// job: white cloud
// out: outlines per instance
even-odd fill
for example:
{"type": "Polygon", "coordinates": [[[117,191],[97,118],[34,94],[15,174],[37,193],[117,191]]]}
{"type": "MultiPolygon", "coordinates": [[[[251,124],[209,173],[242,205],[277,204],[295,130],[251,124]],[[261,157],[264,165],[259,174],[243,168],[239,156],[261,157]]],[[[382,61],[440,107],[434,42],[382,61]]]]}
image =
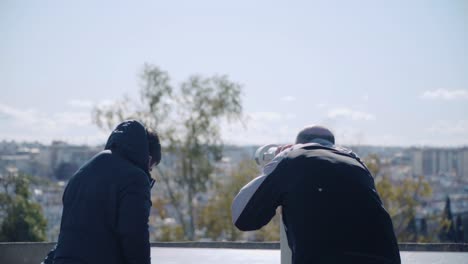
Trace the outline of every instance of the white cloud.
{"type": "Polygon", "coordinates": [[[268,122],[275,121],[288,120],[296,118],[295,114],[288,113],[286,114],[281,113],[277,112],[252,112],[247,114],[248,117],[254,121],[270,121],[268,122]]]}
{"type": "Polygon", "coordinates": [[[464,120],[452,121],[441,120],[436,122],[430,126],[427,130],[432,133],[446,135],[446,136],[453,135],[467,135],[468,133],[468,120],[464,120]]]}
{"type": "Polygon", "coordinates": [[[324,103],[319,103],[315,106],[320,109],[324,109],[324,108],[328,107],[328,104],[324,103]]]}
{"type": "Polygon", "coordinates": [[[358,121],[362,120],[367,121],[375,120],[375,116],[372,114],[347,108],[336,108],[328,111],[327,116],[328,117],[333,119],[340,118],[345,118],[353,120],[358,121]]]}
{"type": "Polygon", "coordinates": [[[75,137],[83,137],[84,130],[91,130],[96,134],[97,129],[92,123],[90,111],[66,111],[55,113],[49,113],[43,112],[33,109],[22,109],[4,104],[0,103],[0,119],[3,119],[0,123],[0,139],[27,140],[49,141],[57,139],[65,139],[77,142],[80,140],[74,140],[75,137]]]}
{"type": "Polygon", "coordinates": [[[428,99],[432,99],[437,100],[435,99],[450,100],[459,100],[468,99],[468,90],[464,90],[460,89],[456,90],[441,89],[437,89],[435,90],[429,90],[424,92],[421,96],[423,98],[428,99]]]}
{"type": "Polygon", "coordinates": [[[251,112],[246,114],[247,118],[243,127],[239,124],[229,124],[226,122],[221,123],[222,136],[226,143],[239,145],[248,144],[260,145],[270,143],[285,143],[289,142],[293,139],[298,128],[292,128],[294,122],[297,118],[295,114],[291,113],[269,112],[251,112]]]}
{"type": "Polygon", "coordinates": [[[63,113],[59,113],[53,114],[53,117],[56,123],[61,125],[72,126],[76,127],[77,126],[85,126],[92,125],[91,117],[91,113],[89,112],[61,112],[63,113]]]}
{"type": "Polygon", "coordinates": [[[111,104],[115,103],[115,100],[107,99],[102,100],[98,102],[90,100],[73,99],[68,102],[68,106],[69,105],[76,108],[90,109],[94,106],[103,107],[113,105],[111,104]]]}
{"type": "Polygon", "coordinates": [[[73,99],[75,100],[71,100],[67,103],[71,106],[79,108],[90,108],[94,105],[93,101],[89,100],[85,100],[73,99]]]}
{"type": "Polygon", "coordinates": [[[33,109],[19,109],[3,104],[0,103],[0,112],[4,117],[5,115],[8,119],[19,120],[25,120],[32,121],[34,120],[34,116],[37,115],[37,111],[33,109]]]}
{"type": "Polygon", "coordinates": [[[103,100],[102,100],[96,103],[98,104],[95,104],[99,107],[108,107],[113,105],[116,101],[117,100],[105,99],[103,100]]]}
{"type": "Polygon", "coordinates": [[[21,109],[13,107],[0,103],[0,113],[8,117],[8,119],[16,125],[25,126],[32,126],[30,127],[39,126],[48,129],[60,127],[62,125],[72,126],[76,126],[91,125],[91,115],[89,111],[83,112],[84,111],[76,112],[62,112],[49,114],[47,113],[38,111],[34,109],[21,109]]]}
{"type": "Polygon", "coordinates": [[[296,101],[296,97],[292,96],[285,96],[283,97],[279,100],[286,102],[292,102],[296,101]]]}

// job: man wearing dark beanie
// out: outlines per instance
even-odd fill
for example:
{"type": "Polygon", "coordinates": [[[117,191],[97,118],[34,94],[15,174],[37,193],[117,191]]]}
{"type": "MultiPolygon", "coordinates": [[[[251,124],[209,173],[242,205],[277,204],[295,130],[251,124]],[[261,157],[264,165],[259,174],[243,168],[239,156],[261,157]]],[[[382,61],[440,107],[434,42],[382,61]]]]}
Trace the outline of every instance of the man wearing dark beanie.
{"type": "Polygon", "coordinates": [[[376,190],[371,173],[357,155],[350,150],[335,145],[335,137],[327,127],[313,125],[306,127],[298,133],[295,144],[279,147],[277,154],[273,160],[264,166],[262,174],[243,187],[233,201],[232,210],[233,223],[241,230],[246,231],[259,229],[268,223],[274,215],[278,206],[282,206],[282,218],[292,255],[292,264],[305,263],[401,263],[398,246],[390,216],[386,211],[376,190]]]}

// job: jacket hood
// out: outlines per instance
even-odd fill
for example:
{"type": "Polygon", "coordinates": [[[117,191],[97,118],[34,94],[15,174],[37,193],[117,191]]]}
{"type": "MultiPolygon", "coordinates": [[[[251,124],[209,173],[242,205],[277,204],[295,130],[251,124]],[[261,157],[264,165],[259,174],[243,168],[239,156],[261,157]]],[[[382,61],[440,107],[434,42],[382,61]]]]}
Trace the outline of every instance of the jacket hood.
{"type": "Polygon", "coordinates": [[[149,150],[146,130],[142,124],[135,120],[128,120],[119,124],[110,135],[107,141],[105,148],[107,150],[111,150],[121,155],[126,159],[133,163],[144,171],[149,176],[148,164],[149,160],[149,150]]]}

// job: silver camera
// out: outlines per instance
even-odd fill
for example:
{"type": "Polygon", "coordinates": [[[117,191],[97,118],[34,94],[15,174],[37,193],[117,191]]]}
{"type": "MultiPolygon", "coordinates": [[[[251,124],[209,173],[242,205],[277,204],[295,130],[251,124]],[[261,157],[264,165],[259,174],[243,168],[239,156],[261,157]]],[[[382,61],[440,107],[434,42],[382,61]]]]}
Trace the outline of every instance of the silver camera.
{"type": "Polygon", "coordinates": [[[276,152],[279,146],[280,145],[274,144],[267,144],[257,149],[254,155],[255,162],[260,166],[264,166],[268,163],[276,156],[276,152]]]}

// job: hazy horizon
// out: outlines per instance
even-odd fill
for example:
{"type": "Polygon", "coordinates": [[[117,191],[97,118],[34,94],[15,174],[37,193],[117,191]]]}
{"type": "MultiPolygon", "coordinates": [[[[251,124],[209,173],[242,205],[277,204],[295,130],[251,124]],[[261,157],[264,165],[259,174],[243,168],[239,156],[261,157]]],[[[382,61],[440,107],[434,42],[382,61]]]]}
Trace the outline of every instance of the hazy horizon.
{"type": "MultiPolygon", "coordinates": [[[[407,146],[391,145],[379,145],[363,144],[359,145],[349,144],[343,144],[337,143],[335,144],[340,146],[357,147],[361,147],[384,148],[436,148],[441,149],[445,148],[450,149],[455,149],[468,148],[468,144],[457,145],[451,146],[446,146],[424,145],[411,145],[407,146]]],[[[53,140],[49,142],[31,141],[12,140],[0,139],[0,143],[7,142],[13,142],[19,144],[39,144],[45,146],[50,146],[55,141],[59,142],[63,142],[69,145],[77,146],[98,147],[105,146],[106,142],[104,141],[101,143],[92,144],[80,143],[76,143],[60,140],[53,140]]],[[[236,144],[224,143],[223,146],[232,147],[257,147],[265,144],[236,144]]],[[[290,144],[287,142],[272,142],[275,144],[290,144]]]]}

